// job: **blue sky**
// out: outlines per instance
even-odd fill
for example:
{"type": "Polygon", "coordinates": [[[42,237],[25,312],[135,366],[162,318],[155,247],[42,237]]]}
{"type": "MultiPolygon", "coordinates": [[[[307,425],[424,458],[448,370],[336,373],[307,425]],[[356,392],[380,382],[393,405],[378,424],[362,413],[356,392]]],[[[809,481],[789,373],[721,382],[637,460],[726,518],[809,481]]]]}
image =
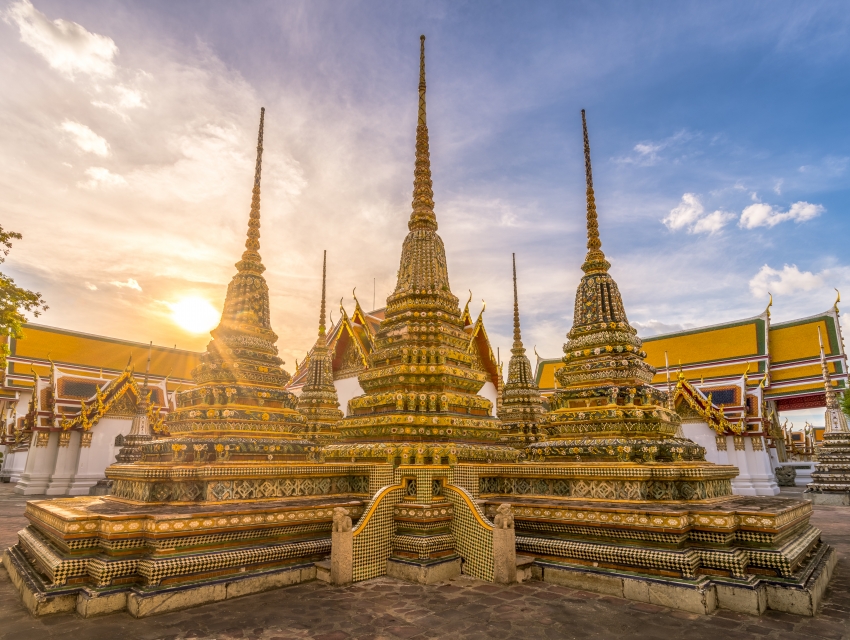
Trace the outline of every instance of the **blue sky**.
{"type": "Polygon", "coordinates": [[[3,226],[25,234],[3,266],[20,284],[41,291],[52,307],[39,321],[56,326],[200,350],[209,338],[185,331],[171,321],[172,306],[187,295],[201,296],[219,308],[245,236],[259,106],[267,107],[261,249],[272,294],[273,321],[288,368],[313,342],[322,250],[329,250],[329,290],[351,310],[351,289],[370,307],[373,277],[379,301],[392,290],[410,208],[419,35],[427,34],[428,108],[436,207],[454,291],[463,300],[472,288],[474,313],[487,300],[486,322],[493,346],[510,347],[510,253],[517,252],[524,340],[545,357],[557,357],[572,319],[573,298],[584,253],[584,184],[580,108],[587,108],[602,240],[631,319],[643,335],[757,315],[774,293],[774,320],[812,315],[832,306],[835,286],[850,293],[850,264],[845,249],[850,230],[850,16],[846,3],[288,2],[34,2],[3,4],[0,73],[0,214],[3,226]]]}

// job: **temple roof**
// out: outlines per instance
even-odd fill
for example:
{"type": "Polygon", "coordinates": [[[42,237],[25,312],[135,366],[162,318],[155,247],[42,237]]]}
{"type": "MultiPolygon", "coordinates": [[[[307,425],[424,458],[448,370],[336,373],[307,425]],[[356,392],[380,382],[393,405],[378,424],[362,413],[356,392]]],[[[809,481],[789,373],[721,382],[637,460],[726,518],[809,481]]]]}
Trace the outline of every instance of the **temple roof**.
{"type": "Polygon", "coordinates": [[[6,370],[4,390],[13,393],[15,389],[31,388],[33,369],[39,376],[49,377],[51,361],[64,372],[83,378],[100,377],[100,371],[113,375],[120,374],[125,368],[129,359],[136,363],[145,362],[150,348],[151,359],[150,374],[152,380],[160,380],[169,377],[169,388],[191,383],[191,371],[199,364],[200,353],[191,351],[78,332],[30,323],[23,325],[23,338],[10,340],[10,354],[6,370]]]}
{"type": "MultiPolygon", "coordinates": [[[[781,322],[772,322],[768,308],[760,314],[749,318],[647,337],[642,340],[648,361],[657,371],[651,383],[659,389],[664,389],[668,373],[675,380],[680,367],[687,379],[706,393],[712,388],[740,386],[745,379],[749,394],[754,392],[761,384],[765,400],[778,400],[780,409],[807,408],[823,406],[824,400],[818,337],[818,329],[823,334],[825,355],[833,387],[840,389],[847,388],[846,356],[842,340],[837,304],[825,312],[798,319],[781,322]]],[[[555,372],[563,366],[562,359],[541,359],[537,362],[535,381],[546,394],[556,389],[555,372]]],[[[743,406],[744,400],[737,392],[735,405],[743,406]]]]}

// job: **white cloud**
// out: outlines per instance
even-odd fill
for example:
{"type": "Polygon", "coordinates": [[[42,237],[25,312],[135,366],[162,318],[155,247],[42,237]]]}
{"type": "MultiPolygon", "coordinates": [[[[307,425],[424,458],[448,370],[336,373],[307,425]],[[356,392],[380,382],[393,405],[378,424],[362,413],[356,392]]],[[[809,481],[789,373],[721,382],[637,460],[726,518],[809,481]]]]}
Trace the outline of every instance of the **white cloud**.
{"type": "Polygon", "coordinates": [[[86,282],[85,285],[89,290],[94,291],[98,289],[98,288],[95,284],[88,282],[86,282]]]}
{"type": "Polygon", "coordinates": [[[90,178],[86,181],[77,183],[79,187],[86,189],[93,190],[100,187],[109,188],[126,186],[127,182],[123,176],[111,172],[107,169],[102,167],[91,167],[85,170],[85,175],[90,178]]]}
{"type": "Polygon", "coordinates": [[[645,166],[650,166],[655,164],[661,160],[660,152],[668,148],[673,147],[690,140],[696,136],[686,130],[681,130],[673,135],[658,142],[648,141],[636,144],[633,149],[636,155],[626,157],[618,158],[617,162],[628,164],[633,164],[645,166]]]}
{"type": "Polygon", "coordinates": [[[669,215],[661,221],[672,231],[684,229],[690,234],[705,233],[713,234],[719,231],[729,222],[735,218],[735,214],[718,210],[706,215],[704,207],[696,194],[685,192],[679,205],[671,210],[669,215]]]}
{"type": "Polygon", "coordinates": [[[111,281],[110,284],[120,288],[128,288],[136,290],[141,292],[142,288],[136,280],[129,277],[126,282],[115,281],[111,281]]]}
{"type": "Polygon", "coordinates": [[[796,265],[784,265],[782,270],[773,269],[765,263],[754,277],[750,280],[749,285],[751,292],[758,297],[765,297],[770,292],[776,294],[790,294],[800,291],[809,291],[824,285],[822,274],[816,274],[806,271],[801,272],[796,265]]]}
{"type": "Polygon", "coordinates": [[[737,218],[736,214],[717,210],[698,220],[692,229],[688,229],[690,233],[706,233],[713,234],[719,231],[729,222],[737,218]]]}
{"type": "Polygon", "coordinates": [[[118,48],[111,38],[89,32],[79,24],[61,19],[50,21],[47,16],[36,9],[29,0],[22,0],[10,5],[4,16],[5,20],[16,24],[20,32],[21,41],[28,45],[46,60],[50,66],[72,80],[77,73],[97,77],[112,77],[115,73],[116,69],[113,59],[118,53],[118,48]]]}
{"type": "Polygon", "coordinates": [[[786,212],[766,203],[756,203],[745,208],[741,215],[739,226],[745,229],[751,229],[764,226],[772,227],[782,222],[790,220],[797,222],[804,222],[817,216],[826,210],[822,205],[811,204],[802,200],[791,205],[790,209],[786,212]]]}
{"type": "Polygon", "coordinates": [[[61,126],[62,130],[70,134],[75,142],[81,150],[103,157],[108,156],[110,152],[108,143],[105,139],[94,132],[86,125],[68,120],[65,120],[61,126]]]}
{"type": "Polygon", "coordinates": [[[687,328],[681,324],[669,324],[653,319],[651,319],[646,322],[632,321],[631,325],[637,330],[639,335],[644,337],[681,331],[687,328]]]}

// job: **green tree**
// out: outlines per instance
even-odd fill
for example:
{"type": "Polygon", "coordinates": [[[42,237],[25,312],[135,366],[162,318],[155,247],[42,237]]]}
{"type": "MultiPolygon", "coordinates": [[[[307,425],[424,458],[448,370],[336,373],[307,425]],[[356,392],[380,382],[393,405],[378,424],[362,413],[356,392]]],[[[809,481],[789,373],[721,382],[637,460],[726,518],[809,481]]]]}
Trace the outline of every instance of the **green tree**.
{"type": "Polygon", "coordinates": [[[842,411],[846,414],[844,415],[850,416],[850,392],[844,392],[841,397],[841,405],[842,411]]]}
{"type": "MultiPolygon", "coordinates": [[[[24,314],[29,313],[36,317],[48,308],[40,293],[31,291],[18,287],[12,279],[0,272],[0,338],[10,337],[17,338],[22,338],[22,325],[28,320],[24,314]]],[[[12,239],[18,240],[22,239],[21,234],[10,231],[5,231],[0,225],[0,263],[4,262],[12,247],[12,239]]],[[[7,358],[10,353],[8,344],[4,341],[0,350],[0,367],[5,368],[7,358]]]]}

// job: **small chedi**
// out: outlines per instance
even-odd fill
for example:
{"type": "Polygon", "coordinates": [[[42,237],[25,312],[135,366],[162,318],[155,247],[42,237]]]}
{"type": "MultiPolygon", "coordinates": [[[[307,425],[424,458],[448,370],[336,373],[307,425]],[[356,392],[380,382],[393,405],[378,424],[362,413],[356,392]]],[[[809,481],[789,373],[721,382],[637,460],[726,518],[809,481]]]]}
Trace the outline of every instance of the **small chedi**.
{"type": "Polygon", "coordinates": [[[838,396],[831,380],[824,350],[822,338],[818,327],[818,335],[826,402],[825,427],[822,444],[816,456],[817,462],[812,476],[813,482],[808,484],[806,492],[815,504],[850,505],[850,429],[839,402],[838,396]]]}
{"type": "Polygon", "coordinates": [[[326,329],[325,325],[326,309],[326,295],[327,251],[323,256],[322,290],[318,336],[316,344],[308,357],[306,381],[298,398],[297,410],[306,418],[306,437],[312,440],[326,441],[334,437],[333,426],[344,416],[339,407],[339,402],[336,389],[333,382],[331,355],[326,343],[326,329]]]}
{"type": "Polygon", "coordinates": [[[113,495],[29,502],[28,525],[3,560],[30,610],[37,614],[74,609],[86,616],[124,609],[138,617],[318,578],[340,585],[385,575],[420,583],[434,583],[463,573],[487,581],[509,582],[528,577],[704,613],[723,607],[757,614],[770,608],[813,616],[835,563],[835,553],[810,523],[811,502],[731,495],[735,467],[706,463],[703,448],[679,436],[680,421],[665,393],[648,386],[653,375],[601,249],[586,124],[583,120],[586,168],[588,248],[558,390],[547,408],[536,389],[522,343],[514,269],[514,344],[499,409],[480,393],[487,378],[481,362],[471,354],[467,319],[450,287],[445,249],[437,230],[429,152],[423,35],[421,42],[413,201],[397,279],[358,381],[363,393],[351,399],[341,417],[324,346],[324,278],[318,342],[311,355],[308,379],[298,399],[288,391],[269,320],[268,291],[258,250],[262,121],[246,250],[229,287],[222,320],[195,375],[195,387],[182,393],[164,429],[154,434],[140,417],[119,462],[108,469],[113,495]]]}
{"type": "Polygon", "coordinates": [[[504,386],[499,414],[503,427],[502,440],[524,449],[528,444],[542,439],[542,425],[545,415],[544,403],[539,390],[534,381],[534,377],[529,360],[522,342],[517,288],[516,265],[515,253],[512,257],[513,263],[513,285],[514,307],[513,341],[507,381],[504,386]]]}

